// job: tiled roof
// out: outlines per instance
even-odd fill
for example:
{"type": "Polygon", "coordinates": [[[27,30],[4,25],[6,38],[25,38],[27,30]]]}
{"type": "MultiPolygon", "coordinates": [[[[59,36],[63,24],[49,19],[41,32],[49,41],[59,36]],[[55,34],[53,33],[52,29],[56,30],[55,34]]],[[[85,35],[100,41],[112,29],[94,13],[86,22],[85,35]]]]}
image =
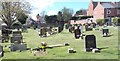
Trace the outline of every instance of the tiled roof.
{"type": "Polygon", "coordinates": [[[93,2],[94,9],[97,5],[98,3],[98,2],[93,2]]]}
{"type": "Polygon", "coordinates": [[[101,3],[101,5],[105,8],[115,8],[115,6],[111,3],[105,2],[107,3],[101,3]]]}
{"type": "Polygon", "coordinates": [[[116,2],[115,5],[116,8],[120,8],[120,2],[116,2]]]}

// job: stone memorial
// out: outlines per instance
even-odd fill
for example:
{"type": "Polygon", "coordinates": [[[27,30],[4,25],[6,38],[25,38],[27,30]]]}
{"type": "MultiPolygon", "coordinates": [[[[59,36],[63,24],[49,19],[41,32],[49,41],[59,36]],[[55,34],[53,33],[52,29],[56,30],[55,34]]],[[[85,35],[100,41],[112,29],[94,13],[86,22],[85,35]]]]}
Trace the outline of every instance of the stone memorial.
{"type": "Polygon", "coordinates": [[[18,41],[20,43],[22,43],[24,41],[22,40],[23,38],[21,31],[13,31],[12,36],[10,40],[11,40],[11,43],[15,43],[13,42],[18,41]]]}
{"type": "Polygon", "coordinates": [[[46,37],[46,29],[45,28],[41,28],[40,31],[40,36],[42,37],[46,37]]]}
{"type": "Polygon", "coordinates": [[[109,29],[105,28],[103,28],[102,31],[103,37],[109,36],[109,29]]]}
{"type": "Polygon", "coordinates": [[[85,51],[87,52],[92,51],[92,49],[96,48],[96,39],[95,35],[86,35],[85,40],[85,51]]]}
{"type": "Polygon", "coordinates": [[[79,39],[81,36],[81,32],[79,28],[79,27],[74,31],[74,35],[76,39],[79,39]]]}
{"type": "Polygon", "coordinates": [[[75,27],[70,27],[69,30],[70,33],[74,33],[75,27]]]}
{"type": "Polygon", "coordinates": [[[85,30],[88,31],[92,31],[93,29],[90,24],[86,24],[88,25],[85,25],[85,30]]]}

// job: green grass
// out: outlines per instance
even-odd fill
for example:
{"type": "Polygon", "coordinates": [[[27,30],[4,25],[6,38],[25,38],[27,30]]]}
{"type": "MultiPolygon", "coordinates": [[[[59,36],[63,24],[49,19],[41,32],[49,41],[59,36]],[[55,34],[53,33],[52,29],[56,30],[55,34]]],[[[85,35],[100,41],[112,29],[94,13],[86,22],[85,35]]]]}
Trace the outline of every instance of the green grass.
{"type": "MultiPolygon", "coordinates": [[[[29,28],[28,33],[23,33],[24,39],[24,40],[27,44],[28,48],[34,48],[39,47],[41,46],[40,42],[41,44],[41,41],[46,41],[48,45],[59,44],[66,42],[69,42],[70,44],[70,46],[61,47],[57,47],[52,49],[47,49],[47,55],[38,57],[39,56],[33,56],[33,55],[29,50],[27,51],[20,52],[18,51],[14,52],[10,52],[8,48],[6,47],[4,48],[5,52],[4,58],[3,56],[2,59],[118,59],[118,30],[112,27],[109,27],[111,32],[114,35],[110,37],[102,37],[102,33],[101,32],[97,30],[85,32],[85,34],[95,34],[96,38],[97,42],[96,40],[97,46],[99,48],[104,48],[106,49],[102,49],[100,53],[84,52],[84,47],[85,41],[80,39],[76,39],[74,38],[74,34],[67,32],[69,31],[65,29],[63,32],[53,35],[49,37],[44,38],[40,38],[38,35],[37,30],[34,30],[30,29],[29,28]],[[71,54],[67,53],[67,49],[69,48],[73,48],[78,52],[76,53],[71,54]]],[[[8,43],[4,43],[1,45],[6,45],[6,44],[10,45],[8,43]]]]}

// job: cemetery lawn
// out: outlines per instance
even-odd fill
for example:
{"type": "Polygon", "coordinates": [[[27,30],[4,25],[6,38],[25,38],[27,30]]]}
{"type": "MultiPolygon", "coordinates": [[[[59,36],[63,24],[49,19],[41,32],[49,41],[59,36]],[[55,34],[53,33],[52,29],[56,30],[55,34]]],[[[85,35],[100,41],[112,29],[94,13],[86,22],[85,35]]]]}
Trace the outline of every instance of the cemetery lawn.
{"type": "Polygon", "coordinates": [[[111,32],[113,35],[109,37],[102,37],[102,35],[101,31],[97,30],[84,32],[86,33],[84,34],[95,34],[96,38],[96,42],[97,48],[102,48],[101,52],[99,53],[86,52],[84,51],[84,47],[85,41],[81,39],[76,39],[74,38],[74,34],[67,32],[69,31],[65,29],[63,32],[57,34],[44,38],[39,37],[38,34],[38,30],[28,29],[28,33],[23,33],[24,40],[27,44],[27,47],[30,48],[34,48],[41,47],[41,41],[46,41],[47,43],[47,45],[63,44],[65,43],[63,42],[67,42],[70,43],[70,46],[58,47],[53,48],[51,49],[47,49],[47,55],[43,56],[34,56],[29,50],[20,52],[18,51],[14,52],[10,52],[10,50],[7,46],[6,48],[5,45],[11,45],[8,43],[4,43],[2,44],[4,47],[5,54],[3,58],[2,56],[2,59],[118,59],[118,32],[117,27],[111,27],[113,26],[109,27],[111,32]],[[74,48],[77,52],[78,53],[74,53],[70,54],[67,52],[68,48],[74,48]]]}

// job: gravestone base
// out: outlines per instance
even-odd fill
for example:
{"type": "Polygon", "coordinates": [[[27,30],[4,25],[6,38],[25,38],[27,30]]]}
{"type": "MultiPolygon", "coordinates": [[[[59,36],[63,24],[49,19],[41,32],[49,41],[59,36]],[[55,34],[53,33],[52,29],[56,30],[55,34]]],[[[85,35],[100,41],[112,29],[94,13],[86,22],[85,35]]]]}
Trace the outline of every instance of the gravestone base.
{"type": "Polygon", "coordinates": [[[27,44],[22,44],[24,43],[19,44],[15,43],[17,44],[11,44],[10,49],[10,51],[17,51],[18,50],[23,51],[27,49],[27,44]]]}
{"type": "Polygon", "coordinates": [[[101,51],[99,49],[95,48],[91,50],[93,51],[91,52],[95,53],[99,53],[101,51]]]}
{"type": "Polygon", "coordinates": [[[103,36],[104,37],[109,37],[109,34],[108,33],[104,33],[103,36]]]}
{"type": "Polygon", "coordinates": [[[91,52],[93,50],[89,48],[87,48],[83,51],[87,52],[91,52]]]}

